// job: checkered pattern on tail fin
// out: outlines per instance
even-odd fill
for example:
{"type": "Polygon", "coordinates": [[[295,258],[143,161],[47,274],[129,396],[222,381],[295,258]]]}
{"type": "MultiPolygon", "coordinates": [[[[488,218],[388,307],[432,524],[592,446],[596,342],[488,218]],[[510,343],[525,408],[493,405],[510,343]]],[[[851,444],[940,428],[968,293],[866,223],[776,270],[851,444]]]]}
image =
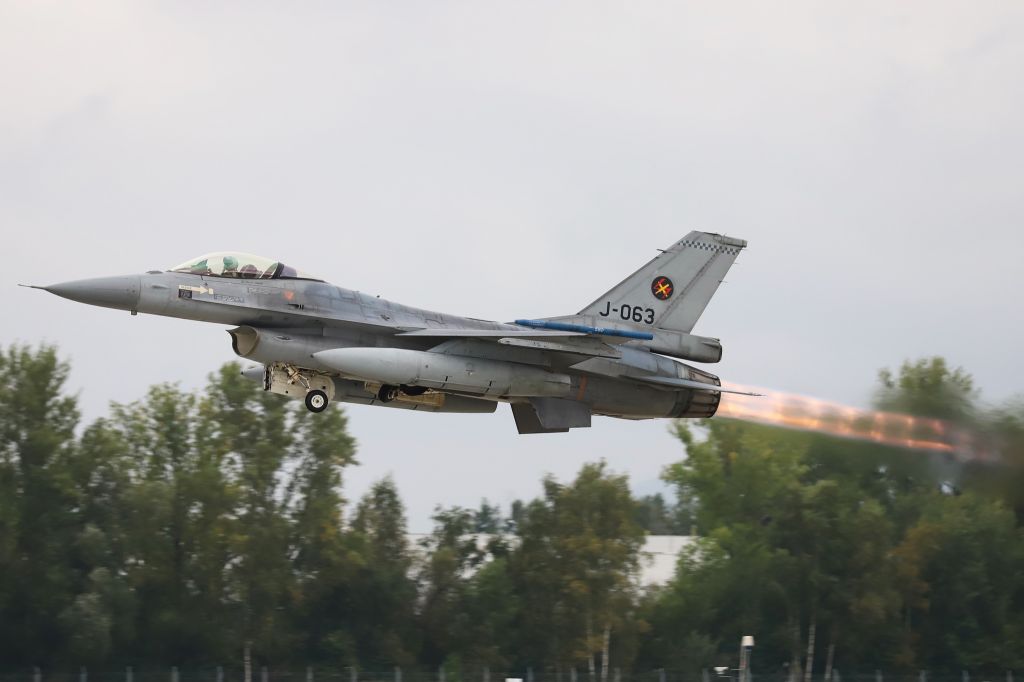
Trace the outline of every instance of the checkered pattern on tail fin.
{"type": "Polygon", "coordinates": [[[739,253],[747,245],[746,241],[706,232],[691,232],[581,311],[580,315],[592,315],[600,319],[629,323],[641,328],[656,328],[690,332],[713,296],[739,253]]]}

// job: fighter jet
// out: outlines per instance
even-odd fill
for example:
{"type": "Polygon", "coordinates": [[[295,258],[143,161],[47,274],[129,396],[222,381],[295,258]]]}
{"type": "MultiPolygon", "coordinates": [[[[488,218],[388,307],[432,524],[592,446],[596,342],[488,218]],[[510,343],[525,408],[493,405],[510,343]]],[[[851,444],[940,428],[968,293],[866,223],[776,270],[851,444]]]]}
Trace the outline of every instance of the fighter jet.
{"type": "Polygon", "coordinates": [[[723,355],[720,340],[690,333],[746,241],[716,234],[693,231],[574,315],[501,323],[426,311],[337,286],[278,261],[240,252],[209,253],[164,271],[72,281],[38,288],[74,301],[110,308],[228,325],[233,350],[238,356],[260,364],[242,372],[262,383],[263,390],[302,400],[310,411],[320,413],[333,401],[435,412],[491,413],[500,401],[510,403],[519,434],[550,433],[591,426],[592,414],[628,419],[707,417],[714,415],[724,391],[717,376],[677,360],[715,364],[723,355]]]}

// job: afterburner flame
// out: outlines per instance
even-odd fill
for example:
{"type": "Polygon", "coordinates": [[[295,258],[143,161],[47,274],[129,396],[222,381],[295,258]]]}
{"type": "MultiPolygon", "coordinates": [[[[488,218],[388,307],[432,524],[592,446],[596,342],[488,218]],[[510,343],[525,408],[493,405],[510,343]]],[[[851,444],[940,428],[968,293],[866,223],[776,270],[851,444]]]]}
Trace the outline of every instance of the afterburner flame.
{"type": "Polygon", "coordinates": [[[724,393],[715,418],[735,419],[859,440],[912,449],[954,453],[962,437],[943,420],[913,417],[908,415],[860,409],[805,396],[729,383],[726,387],[762,393],[764,397],[756,397],[724,393]]]}

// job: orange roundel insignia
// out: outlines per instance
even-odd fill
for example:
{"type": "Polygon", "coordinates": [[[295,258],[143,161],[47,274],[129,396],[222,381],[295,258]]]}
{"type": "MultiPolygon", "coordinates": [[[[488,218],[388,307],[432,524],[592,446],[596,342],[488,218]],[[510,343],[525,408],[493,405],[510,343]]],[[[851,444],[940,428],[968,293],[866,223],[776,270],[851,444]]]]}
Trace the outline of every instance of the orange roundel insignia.
{"type": "Polygon", "coordinates": [[[672,282],[668,277],[660,276],[654,279],[651,285],[652,294],[659,300],[666,300],[674,293],[674,286],[672,282]]]}

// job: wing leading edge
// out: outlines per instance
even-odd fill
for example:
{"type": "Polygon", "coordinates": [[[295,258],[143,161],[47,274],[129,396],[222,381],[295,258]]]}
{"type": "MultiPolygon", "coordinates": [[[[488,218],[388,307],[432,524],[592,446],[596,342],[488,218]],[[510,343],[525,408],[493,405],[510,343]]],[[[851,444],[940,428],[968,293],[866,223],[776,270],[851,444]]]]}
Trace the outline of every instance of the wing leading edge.
{"type": "Polygon", "coordinates": [[[584,332],[560,330],[501,330],[479,329],[418,329],[399,333],[397,336],[410,337],[428,337],[441,338],[445,337],[456,338],[511,338],[515,337],[528,338],[555,337],[573,337],[586,336],[584,332]]]}

